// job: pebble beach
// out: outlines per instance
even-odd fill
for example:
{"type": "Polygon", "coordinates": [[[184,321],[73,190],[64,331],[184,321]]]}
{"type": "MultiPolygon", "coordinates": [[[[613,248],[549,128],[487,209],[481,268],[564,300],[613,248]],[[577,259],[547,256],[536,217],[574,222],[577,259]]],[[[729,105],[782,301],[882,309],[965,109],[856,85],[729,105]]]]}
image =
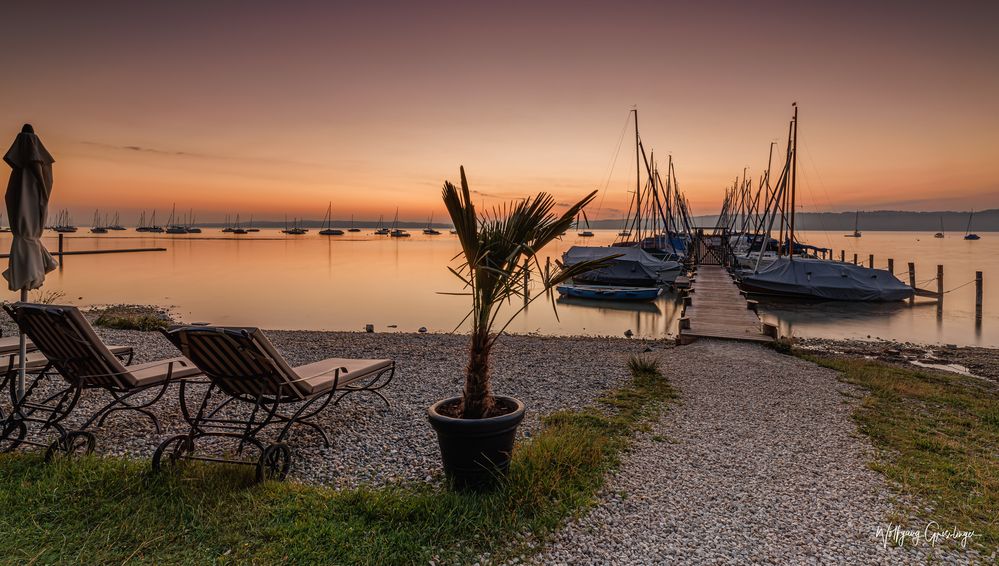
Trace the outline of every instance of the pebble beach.
{"type": "MultiPolygon", "coordinates": [[[[519,434],[531,436],[545,413],[590,405],[604,391],[628,380],[626,361],[633,354],[658,356],[663,372],[681,396],[636,442],[593,506],[542,543],[540,554],[523,559],[543,564],[945,563],[977,563],[983,559],[971,550],[884,546],[876,534],[898,510],[895,492],[868,464],[878,457],[849,416],[862,392],[838,380],[837,373],[757,345],[704,340],[679,348],[670,342],[605,338],[558,338],[512,335],[501,338],[493,359],[494,390],[526,400],[529,410],[519,434]]],[[[335,356],[395,359],[398,369],[393,382],[383,390],[391,405],[387,407],[374,395],[352,395],[317,419],[331,434],[332,446],[324,448],[318,436],[305,429],[292,437],[295,457],[291,480],[337,487],[382,486],[400,482],[442,482],[439,452],[424,412],[434,401],[459,394],[467,337],[448,334],[267,331],[270,338],[293,366],[335,356]]],[[[99,453],[149,460],[159,441],[186,430],[175,394],[168,393],[155,409],[164,429],[159,435],[145,418],[120,413],[96,430],[99,453]]],[[[133,346],[137,363],[177,356],[178,352],[158,333],[97,328],[105,343],[133,346]]],[[[106,401],[100,392],[82,398],[80,415],[106,401]]],[[[11,324],[4,324],[4,335],[14,334],[11,324]]]]}

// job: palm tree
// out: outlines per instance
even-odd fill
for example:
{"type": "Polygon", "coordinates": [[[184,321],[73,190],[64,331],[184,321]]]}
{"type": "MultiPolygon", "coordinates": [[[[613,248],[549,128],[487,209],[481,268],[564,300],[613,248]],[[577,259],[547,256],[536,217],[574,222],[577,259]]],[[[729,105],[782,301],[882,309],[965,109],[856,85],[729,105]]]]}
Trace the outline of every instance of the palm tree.
{"type": "Polygon", "coordinates": [[[571,227],[575,215],[595,198],[596,190],[558,216],[553,212],[556,202],[552,196],[543,192],[534,197],[507,204],[481,216],[477,215],[462,166],[460,189],[449,182],[445,182],[442,195],[462,248],[457,269],[448,267],[465,285],[466,291],[459,294],[472,296],[472,308],[461,324],[470,319],[472,327],[465,381],[461,403],[453,416],[469,419],[477,419],[496,415],[496,408],[490,385],[489,355],[498,338],[519,313],[540,294],[528,299],[523,284],[525,276],[540,277],[545,293],[550,296],[555,286],[581,273],[604,266],[606,259],[575,264],[569,267],[556,260],[554,268],[548,261],[543,268],[537,255],[545,246],[571,227]],[[523,298],[523,305],[516,309],[503,326],[496,330],[503,303],[512,305],[515,298],[523,298]]]}

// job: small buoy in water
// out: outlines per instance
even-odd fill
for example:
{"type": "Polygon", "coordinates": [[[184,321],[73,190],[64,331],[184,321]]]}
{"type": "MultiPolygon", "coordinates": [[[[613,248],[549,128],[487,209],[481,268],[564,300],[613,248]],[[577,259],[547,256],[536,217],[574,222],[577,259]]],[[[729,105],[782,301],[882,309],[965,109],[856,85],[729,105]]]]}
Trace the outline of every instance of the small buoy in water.
{"type": "Polygon", "coordinates": [[[630,338],[634,335],[633,331],[631,329],[627,329],[624,333],[624,336],[630,338]]]}
{"type": "Polygon", "coordinates": [[[428,331],[427,327],[420,327],[418,330],[419,333],[424,333],[428,332],[428,331]]]}
{"type": "Polygon", "coordinates": [[[372,324],[366,324],[365,327],[365,332],[369,333],[373,333],[374,331],[374,325],[372,324]]]}

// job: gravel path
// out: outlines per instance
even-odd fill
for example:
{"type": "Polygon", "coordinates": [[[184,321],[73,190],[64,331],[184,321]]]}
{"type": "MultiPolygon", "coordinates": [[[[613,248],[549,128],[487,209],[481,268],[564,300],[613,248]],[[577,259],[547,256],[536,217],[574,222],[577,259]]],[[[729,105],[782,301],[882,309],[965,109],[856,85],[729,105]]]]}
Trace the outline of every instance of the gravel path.
{"type": "MultiPolygon", "coordinates": [[[[442,475],[437,439],[426,420],[426,408],[435,401],[461,394],[467,336],[444,334],[366,333],[299,331],[267,331],[270,338],[293,366],[331,357],[392,358],[398,363],[395,378],[382,392],[392,404],[388,408],[373,394],[353,394],[316,419],[330,434],[332,446],[325,449],[318,435],[306,428],[298,428],[290,440],[296,457],[290,477],[300,481],[338,486],[379,485],[404,480],[439,482],[442,475]]],[[[637,340],[592,338],[549,338],[526,336],[505,336],[496,347],[492,361],[494,391],[526,400],[529,409],[520,433],[529,434],[537,428],[541,415],[557,410],[586,406],[606,390],[629,378],[625,363],[631,354],[644,351],[648,343],[637,340]]],[[[130,456],[148,461],[158,444],[169,436],[187,431],[174,388],[153,408],[165,430],[158,435],[148,419],[131,412],[118,412],[95,430],[98,453],[130,456]]],[[[107,344],[134,346],[137,363],[178,356],[178,352],[160,333],[96,329],[107,344]]],[[[89,414],[111,398],[99,390],[87,390],[69,422],[79,422],[77,415],[89,414]]],[[[205,441],[204,447],[219,453],[233,447],[228,441],[205,441]]],[[[16,333],[11,321],[0,323],[5,336],[16,333]]],[[[656,343],[657,350],[670,347],[656,343]]]]}
{"type": "Polygon", "coordinates": [[[891,495],[881,476],[866,466],[873,456],[871,447],[858,434],[850,416],[857,390],[836,380],[836,372],[753,345],[704,340],[663,354],[665,371],[682,397],[650,431],[642,435],[593,511],[562,529],[534,562],[538,564],[663,564],[686,563],[731,564],[763,563],[798,564],[827,563],[879,564],[920,563],[928,559],[957,564],[977,560],[977,555],[958,550],[928,558],[927,548],[883,548],[874,531],[886,523],[891,511],[891,495]]]}

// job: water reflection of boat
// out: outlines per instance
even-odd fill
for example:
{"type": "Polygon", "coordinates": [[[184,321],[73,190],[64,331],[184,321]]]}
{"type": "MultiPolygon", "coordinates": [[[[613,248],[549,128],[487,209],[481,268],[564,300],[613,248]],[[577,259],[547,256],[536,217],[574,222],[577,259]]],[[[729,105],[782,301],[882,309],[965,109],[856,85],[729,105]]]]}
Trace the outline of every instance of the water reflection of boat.
{"type": "Polygon", "coordinates": [[[616,301],[598,300],[563,296],[556,299],[556,303],[560,306],[582,307],[590,309],[616,311],[626,311],[639,313],[662,314],[661,310],[656,302],[616,301]]]}

